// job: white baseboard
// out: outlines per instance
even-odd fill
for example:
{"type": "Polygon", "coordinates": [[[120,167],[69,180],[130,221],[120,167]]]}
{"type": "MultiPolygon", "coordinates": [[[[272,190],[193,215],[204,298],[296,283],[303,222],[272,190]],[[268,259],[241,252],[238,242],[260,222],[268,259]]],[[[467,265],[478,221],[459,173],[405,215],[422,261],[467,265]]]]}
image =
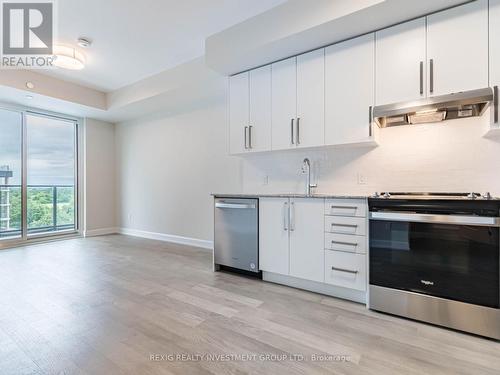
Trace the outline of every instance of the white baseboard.
{"type": "Polygon", "coordinates": [[[111,228],[102,228],[90,230],[87,230],[83,232],[84,237],[89,237],[106,235],[119,233],[119,228],[113,227],[111,228]]]}
{"type": "Polygon", "coordinates": [[[206,249],[213,250],[213,242],[208,240],[203,240],[194,238],[168,234],[153,232],[139,230],[127,228],[119,228],[119,233],[126,235],[128,235],[150,239],[168,242],[184,245],[202,248],[206,249]]]}
{"type": "Polygon", "coordinates": [[[362,291],[354,290],[323,283],[301,279],[290,276],[277,274],[263,271],[263,280],[293,287],[331,296],[353,301],[359,303],[366,304],[367,299],[366,296],[366,292],[362,291]]]}

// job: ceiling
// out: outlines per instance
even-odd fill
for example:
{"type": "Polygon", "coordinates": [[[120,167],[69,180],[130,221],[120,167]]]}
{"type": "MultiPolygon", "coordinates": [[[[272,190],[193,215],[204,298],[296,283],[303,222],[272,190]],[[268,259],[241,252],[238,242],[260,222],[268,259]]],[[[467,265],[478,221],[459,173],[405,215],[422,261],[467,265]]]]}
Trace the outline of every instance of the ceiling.
{"type": "Polygon", "coordinates": [[[57,2],[57,43],[75,46],[77,38],[83,36],[93,40],[92,46],[84,51],[87,56],[86,68],[81,71],[56,70],[42,72],[51,76],[106,92],[110,92],[203,55],[205,39],[209,36],[285,2],[284,0],[128,0],[66,0],[57,2]]]}

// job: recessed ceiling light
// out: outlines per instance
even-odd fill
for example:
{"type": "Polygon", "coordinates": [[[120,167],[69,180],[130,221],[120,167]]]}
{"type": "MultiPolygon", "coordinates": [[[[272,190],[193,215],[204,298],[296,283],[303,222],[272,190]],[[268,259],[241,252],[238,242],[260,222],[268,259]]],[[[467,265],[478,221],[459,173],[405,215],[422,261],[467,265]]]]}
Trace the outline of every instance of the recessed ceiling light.
{"type": "Polygon", "coordinates": [[[54,58],[53,65],[62,68],[72,70],[82,70],[85,66],[85,57],[82,53],[71,47],[61,46],[54,46],[54,58]]]}
{"type": "Polygon", "coordinates": [[[26,99],[31,100],[33,99],[33,96],[31,95],[26,95],[26,97],[25,95],[26,99]]]}
{"type": "Polygon", "coordinates": [[[35,87],[34,83],[30,81],[26,82],[26,87],[29,89],[34,89],[35,87]]]}
{"type": "Polygon", "coordinates": [[[77,42],[80,47],[87,48],[91,46],[92,42],[90,39],[83,37],[79,37],[81,38],[78,38],[77,42]]]}

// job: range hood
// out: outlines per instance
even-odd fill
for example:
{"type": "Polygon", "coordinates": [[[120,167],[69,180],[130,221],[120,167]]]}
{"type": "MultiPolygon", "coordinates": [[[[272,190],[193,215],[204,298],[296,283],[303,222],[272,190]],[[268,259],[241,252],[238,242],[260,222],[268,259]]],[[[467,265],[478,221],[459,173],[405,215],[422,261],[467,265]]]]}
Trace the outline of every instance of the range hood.
{"type": "Polygon", "coordinates": [[[434,122],[478,116],[481,116],[489,106],[491,102],[494,102],[494,116],[495,122],[498,122],[498,90],[496,86],[493,88],[486,88],[421,99],[419,100],[386,105],[376,106],[373,109],[373,117],[378,126],[382,128],[393,126],[418,124],[434,122]]]}

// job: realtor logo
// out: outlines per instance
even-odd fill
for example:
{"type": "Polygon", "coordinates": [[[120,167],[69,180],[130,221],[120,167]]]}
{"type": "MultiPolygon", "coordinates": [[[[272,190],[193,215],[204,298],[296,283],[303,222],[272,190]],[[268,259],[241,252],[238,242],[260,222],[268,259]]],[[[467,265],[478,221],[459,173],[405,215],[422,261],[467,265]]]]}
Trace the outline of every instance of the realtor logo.
{"type": "Polygon", "coordinates": [[[4,1],[2,9],[3,13],[2,22],[3,20],[3,55],[51,55],[53,51],[53,6],[52,2],[35,3],[23,3],[4,1]]]}

